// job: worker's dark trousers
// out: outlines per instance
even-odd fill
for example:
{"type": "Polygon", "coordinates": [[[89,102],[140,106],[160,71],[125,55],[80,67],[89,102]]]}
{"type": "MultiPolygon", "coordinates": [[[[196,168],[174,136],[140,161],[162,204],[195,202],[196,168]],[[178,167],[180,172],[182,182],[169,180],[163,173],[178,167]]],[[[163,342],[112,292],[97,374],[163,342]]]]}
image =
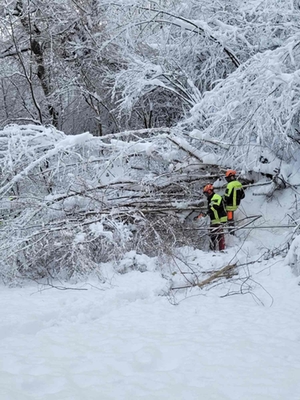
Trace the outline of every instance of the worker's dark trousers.
{"type": "Polygon", "coordinates": [[[210,238],[210,249],[215,251],[216,250],[220,250],[220,251],[225,249],[225,238],[222,225],[220,224],[216,225],[215,223],[215,225],[211,225],[210,238]]]}

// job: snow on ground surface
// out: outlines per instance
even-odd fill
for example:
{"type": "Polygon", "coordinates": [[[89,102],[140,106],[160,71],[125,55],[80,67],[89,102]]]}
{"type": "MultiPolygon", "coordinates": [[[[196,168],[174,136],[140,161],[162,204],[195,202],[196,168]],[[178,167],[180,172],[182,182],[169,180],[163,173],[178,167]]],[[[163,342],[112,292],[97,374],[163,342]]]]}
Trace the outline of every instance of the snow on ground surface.
{"type": "MultiPolygon", "coordinates": [[[[225,253],[214,253],[182,248],[181,252],[199,275],[205,269],[219,269],[232,262],[240,264],[259,259],[256,263],[239,267],[239,279],[228,280],[224,279],[206,288],[172,291],[173,295],[166,295],[172,277],[174,286],[186,283],[179,274],[169,274],[157,267],[156,260],[140,255],[139,262],[145,264],[144,272],[133,270],[124,274],[114,273],[110,265],[102,266],[107,282],[103,283],[94,280],[76,285],[62,284],[68,290],[60,290],[41,285],[29,284],[21,288],[0,287],[1,314],[0,335],[0,400],[50,399],[63,400],[155,400],[300,400],[300,294],[299,277],[294,276],[281,255],[269,260],[259,257],[265,249],[274,248],[285,241],[287,230],[255,230],[241,231],[234,237],[227,238],[228,248],[225,253]]],[[[259,211],[264,216],[256,223],[267,225],[282,223],[282,205],[279,200],[268,204],[262,196],[253,197],[248,194],[240,213],[255,214],[259,211]]]]}

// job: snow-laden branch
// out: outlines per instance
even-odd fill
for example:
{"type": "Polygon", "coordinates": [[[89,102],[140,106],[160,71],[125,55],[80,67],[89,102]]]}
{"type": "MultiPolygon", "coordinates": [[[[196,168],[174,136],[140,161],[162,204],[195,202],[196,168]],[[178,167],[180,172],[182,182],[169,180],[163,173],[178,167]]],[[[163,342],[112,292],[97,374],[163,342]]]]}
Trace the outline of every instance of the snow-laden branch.
{"type": "Polygon", "coordinates": [[[184,126],[191,132],[191,136],[206,142],[206,147],[211,143],[227,143],[231,146],[224,152],[219,148],[219,154],[223,159],[223,163],[229,165],[239,165],[248,170],[255,168],[260,157],[264,157],[266,165],[275,159],[288,162],[291,160],[299,134],[300,92],[300,73],[298,67],[300,58],[299,45],[300,38],[298,35],[288,40],[285,46],[255,56],[215,87],[213,91],[205,93],[203,100],[196,105],[191,112],[191,118],[185,122],[184,126]]]}
{"type": "Polygon", "coordinates": [[[1,187],[0,192],[0,196],[4,195],[25,176],[27,176],[31,171],[44,162],[48,160],[52,157],[57,155],[61,152],[69,151],[67,150],[87,141],[92,138],[92,135],[88,133],[84,133],[73,137],[67,137],[55,144],[53,149],[45,151],[45,153],[25,167],[25,168],[10,179],[8,183],[1,187]]]}

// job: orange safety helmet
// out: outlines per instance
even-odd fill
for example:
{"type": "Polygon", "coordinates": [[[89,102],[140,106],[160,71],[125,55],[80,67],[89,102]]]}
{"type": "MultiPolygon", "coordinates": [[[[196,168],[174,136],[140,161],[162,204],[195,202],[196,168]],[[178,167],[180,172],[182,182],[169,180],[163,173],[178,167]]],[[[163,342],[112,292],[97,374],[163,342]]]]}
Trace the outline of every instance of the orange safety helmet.
{"type": "Polygon", "coordinates": [[[227,178],[228,177],[235,176],[236,175],[236,171],[231,169],[230,169],[226,171],[225,177],[227,178]]]}
{"type": "Polygon", "coordinates": [[[207,184],[203,189],[203,193],[212,193],[214,190],[214,188],[212,184],[207,184]]]}

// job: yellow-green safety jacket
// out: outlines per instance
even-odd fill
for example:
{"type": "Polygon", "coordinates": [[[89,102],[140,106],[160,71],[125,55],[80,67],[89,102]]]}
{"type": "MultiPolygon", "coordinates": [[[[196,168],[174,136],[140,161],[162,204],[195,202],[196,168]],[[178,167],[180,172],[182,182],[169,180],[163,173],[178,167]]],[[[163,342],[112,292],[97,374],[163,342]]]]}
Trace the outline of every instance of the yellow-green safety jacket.
{"type": "Polygon", "coordinates": [[[208,200],[208,214],[210,218],[212,226],[213,225],[227,222],[227,215],[223,198],[218,194],[213,194],[208,200]]]}
{"type": "Polygon", "coordinates": [[[230,181],[227,185],[226,190],[224,195],[224,199],[226,206],[226,210],[229,211],[235,211],[238,207],[239,206],[241,201],[245,196],[244,190],[242,185],[239,181],[235,180],[234,181],[230,181]]]}

